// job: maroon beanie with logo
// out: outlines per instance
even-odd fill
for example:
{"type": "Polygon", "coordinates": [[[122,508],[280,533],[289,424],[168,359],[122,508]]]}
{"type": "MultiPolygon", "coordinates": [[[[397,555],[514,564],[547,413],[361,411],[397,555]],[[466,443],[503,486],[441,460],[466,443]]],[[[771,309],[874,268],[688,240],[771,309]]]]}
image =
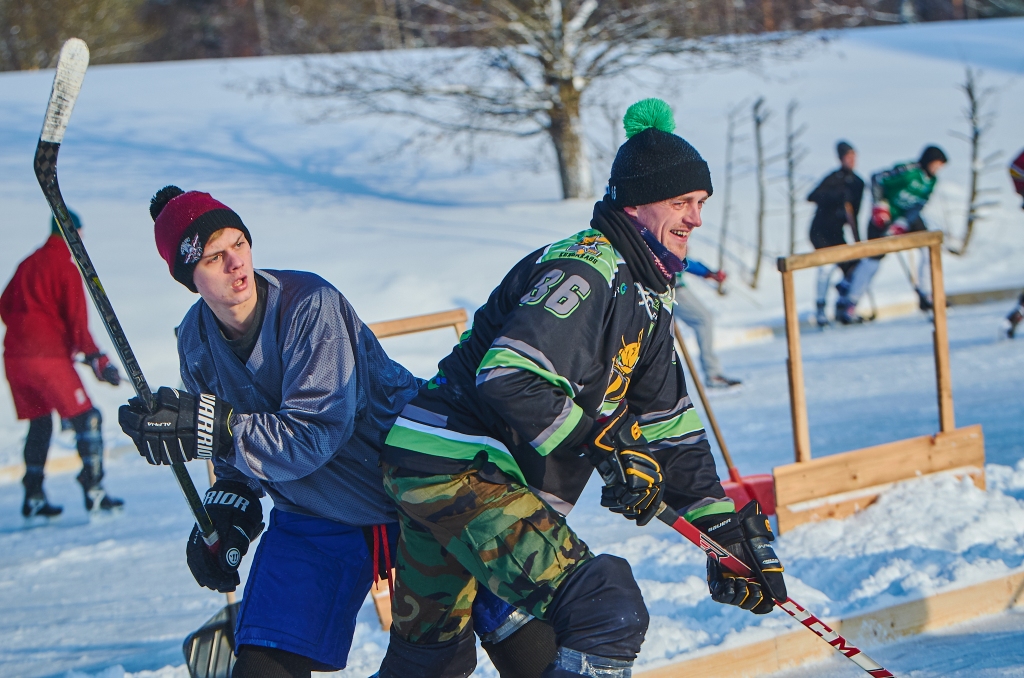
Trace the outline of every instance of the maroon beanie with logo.
{"type": "Polygon", "coordinates": [[[171,275],[179,282],[193,292],[198,292],[193,280],[194,267],[202,257],[206,243],[212,233],[225,228],[234,228],[242,232],[251,246],[252,242],[251,235],[238,215],[225,205],[214,199],[210,194],[196,191],[185,192],[175,186],[165,186],[151,199],[150,212],[153,219],[156,243],[159,254],[167,263],[171,275]]]}

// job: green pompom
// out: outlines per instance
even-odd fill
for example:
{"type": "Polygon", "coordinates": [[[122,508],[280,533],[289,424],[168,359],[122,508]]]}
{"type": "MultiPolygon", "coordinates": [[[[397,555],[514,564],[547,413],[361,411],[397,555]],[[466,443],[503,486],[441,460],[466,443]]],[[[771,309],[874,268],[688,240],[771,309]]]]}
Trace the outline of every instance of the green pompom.
{"type": "Polygon", "coordinates": [[[675,128],[674,118],[671,108],[665,101],[655,98],[648,98],[635,103],[628,108],[623,118],[623,124],[627,138],[631,138],[636,134],[652,127],[671,134],[675,128]]]}

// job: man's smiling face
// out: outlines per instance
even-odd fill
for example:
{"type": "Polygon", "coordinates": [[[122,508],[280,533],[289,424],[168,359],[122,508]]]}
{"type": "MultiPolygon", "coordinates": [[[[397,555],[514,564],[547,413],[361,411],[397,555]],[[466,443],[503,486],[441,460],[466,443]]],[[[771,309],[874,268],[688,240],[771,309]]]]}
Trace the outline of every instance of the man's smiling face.
{"type": "Polygon", "coordinates": [[[624,211],[647,229],[671,252],[681,259],[686,257],[689,236],[693,230],[702,225],[701,214],[702,207],[709,196],[706,190],[697,190],[667,200],[634,207],[624,207],[624,211]]]}

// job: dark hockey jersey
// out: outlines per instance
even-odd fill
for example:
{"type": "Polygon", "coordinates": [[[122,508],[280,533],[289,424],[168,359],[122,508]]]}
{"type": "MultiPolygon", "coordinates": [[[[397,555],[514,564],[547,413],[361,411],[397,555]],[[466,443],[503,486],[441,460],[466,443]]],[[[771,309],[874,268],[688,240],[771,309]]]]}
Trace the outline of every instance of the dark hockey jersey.
{"type": "Polygon", "coordinates": [[[387,437],[384,458],[388,463],[418,472],[452,473],[487,460],[507,476],[527,485],[563,514],[576,502],[593,469],[582,452],[595,419],[625,401],[638,420],[666,475],[666,501],[675,508],[692,512],[690,517],[733,509],[721,488],[702,423],[689,398],[673,344],[672,293],[664,278],[652,278],[653,258],[636,231],[620,211],[611,225],[595,217],[592,227],[530,254],[514,267],[475,314],[473,327],[439,366],[439,371],[405,408],[387,437]]]}

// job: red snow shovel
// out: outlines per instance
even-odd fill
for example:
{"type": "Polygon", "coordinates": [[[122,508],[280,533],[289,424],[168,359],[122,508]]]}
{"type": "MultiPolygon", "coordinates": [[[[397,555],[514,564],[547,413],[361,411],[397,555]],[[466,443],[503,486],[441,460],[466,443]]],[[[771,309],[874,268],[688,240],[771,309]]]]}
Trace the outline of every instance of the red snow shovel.
{"type": "Polygon", "coordinates": [[[672,323],[678,345],[686,363],[689,372],[703,405],[707,418],[718,444],[728,470],[730,479],[721,483],[728,497],[732,499],[738,508],[753,500],[758,500],[765,515],[775,515],[775,505],[774,480],[772,474],[759,474],[743,477],[734,465],[702,384],[684,342],[678,324],[672,323]]]}

